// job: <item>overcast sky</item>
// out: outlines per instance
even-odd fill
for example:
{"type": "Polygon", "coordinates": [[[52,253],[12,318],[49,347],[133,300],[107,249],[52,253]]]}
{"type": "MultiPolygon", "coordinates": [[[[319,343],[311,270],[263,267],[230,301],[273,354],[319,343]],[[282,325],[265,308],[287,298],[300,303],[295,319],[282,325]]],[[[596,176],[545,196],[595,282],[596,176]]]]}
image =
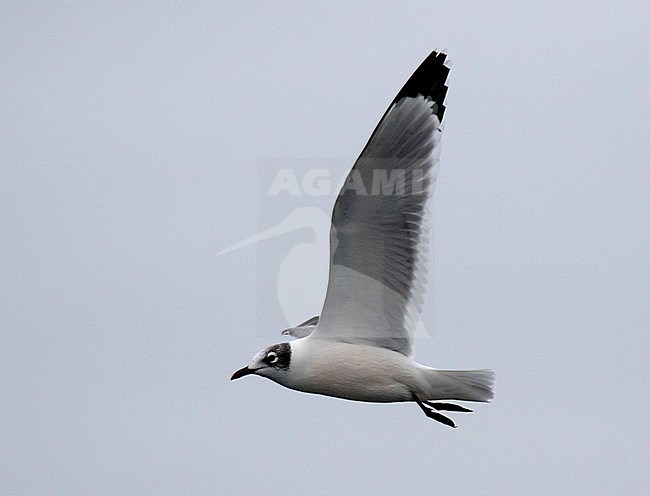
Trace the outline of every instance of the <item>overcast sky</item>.
{"type": "Polygon", "coordinates": [[[650,92],[648,2],[554,2],[284,3],[132,3],[2,2],[0,20],[0,495],[372,495],[429,494],[449,495],[644,494],[649,490],[650,234],[650,92]],[[414,404],[372,405],[297,393],[255,376],[231,383],[228,377],[264,346],[281,341],[280,330],[320,312],[327,268],[326,229],[336,187],[359,153],[389,102],[419,63],[435,48],[447,49],[452,63],[439,179],[432,206],[432,267],[423,320],[429,336],[416,340],[417,360],[439,368],[493,368],[497,375],[495,400],[472,413],[452,415],[460,427],[454,430],[427,419],[414,404]],[[268,194],[280,170],[291,170],[299,184],[298,194],[268,194]],[[275,235],[219,256],[221,250],[273,227],[275,235]],[[310,170],[331,182],[309,182],[310,170]]]}

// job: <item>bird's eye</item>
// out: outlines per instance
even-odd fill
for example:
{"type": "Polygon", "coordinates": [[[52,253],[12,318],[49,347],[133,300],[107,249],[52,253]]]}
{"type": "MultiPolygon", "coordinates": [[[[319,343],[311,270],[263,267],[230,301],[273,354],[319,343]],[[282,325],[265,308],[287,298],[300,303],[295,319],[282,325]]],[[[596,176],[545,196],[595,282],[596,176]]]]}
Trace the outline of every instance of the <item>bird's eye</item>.
{"type": "Polygon", "coordinates": [[[276,353],[274,352],[269,352],[266,357],[266,361],[271,364],[273,364],[277,362],[278,361],[278,357],[276,353]]]}

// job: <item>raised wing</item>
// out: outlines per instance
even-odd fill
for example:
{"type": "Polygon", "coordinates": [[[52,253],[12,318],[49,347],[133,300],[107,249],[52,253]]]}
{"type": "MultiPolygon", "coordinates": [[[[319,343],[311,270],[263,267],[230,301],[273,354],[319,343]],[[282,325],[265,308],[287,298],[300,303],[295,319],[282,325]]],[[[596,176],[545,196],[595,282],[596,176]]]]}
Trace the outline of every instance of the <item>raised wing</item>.
{"type": "Polygon", "coordinates": [[[320,316],[315,316],[313,317],[312,317],[306,321],[298,325],[298,327],[310,326],[314,326],[318,324],[320,316]]]}
{"type": "Polygon", "coordinates": [[[441,131],[440,126],[445,109],[443,104],[447,90],[446,81],[449,70],[444,64],[447,56],[443,53],[433,52],[418,68],[391,103],[346,179],[333,209],[330,239],[330,269],[327,293],[320,320],[311,337],[317,339],[333,339],[345,342],[383,347],[409,355],[412,349],[413,333],[417,324],[426,282],[426,253],[428,249],[428,233],[425,220],[425,205],[436,179],[441,131]]]}
{"type": "Polygon", "coordinates": [[[319,320],[319,316],[315,316],[293,328],[288,328],[282,331],[282,335],[289,335],[293,337],[300,338],[305,337],[309,335],[314,331],[319,320]]]}

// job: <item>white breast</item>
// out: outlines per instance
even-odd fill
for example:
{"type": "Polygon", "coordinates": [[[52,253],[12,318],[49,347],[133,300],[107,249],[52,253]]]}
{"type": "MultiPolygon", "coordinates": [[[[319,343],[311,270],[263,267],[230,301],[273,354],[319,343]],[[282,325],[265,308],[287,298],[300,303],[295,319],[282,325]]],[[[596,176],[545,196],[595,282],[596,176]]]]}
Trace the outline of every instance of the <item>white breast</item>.
{"type": "Polygon", "coordinates": [[[292,353],[290,367],[287,374],[275,380],[284,386],[300,391],[360,401],[377,402],[393,402],[408,401],[412,399],[412,394],[419,389],[421,366],[403,354],[382,348],[323,340],[313,340],[307,337],[291,342],[292,353]]]}

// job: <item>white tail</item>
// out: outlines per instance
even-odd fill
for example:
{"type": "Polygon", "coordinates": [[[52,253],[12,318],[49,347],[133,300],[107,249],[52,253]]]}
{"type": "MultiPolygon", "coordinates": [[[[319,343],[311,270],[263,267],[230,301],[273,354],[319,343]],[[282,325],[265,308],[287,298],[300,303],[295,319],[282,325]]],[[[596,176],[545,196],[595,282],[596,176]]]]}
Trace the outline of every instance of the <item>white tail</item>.
{"type": "Polygon", "coordinates": [[[425,373],[425,379],[428,384],[428,388],[421,392],[422,396],[418,395],[421,400],[454,400],[486,402],[493,398],[494,394],[492,388],[495,376],[491,370],[444,370],[428,369],[425,373]]]}

